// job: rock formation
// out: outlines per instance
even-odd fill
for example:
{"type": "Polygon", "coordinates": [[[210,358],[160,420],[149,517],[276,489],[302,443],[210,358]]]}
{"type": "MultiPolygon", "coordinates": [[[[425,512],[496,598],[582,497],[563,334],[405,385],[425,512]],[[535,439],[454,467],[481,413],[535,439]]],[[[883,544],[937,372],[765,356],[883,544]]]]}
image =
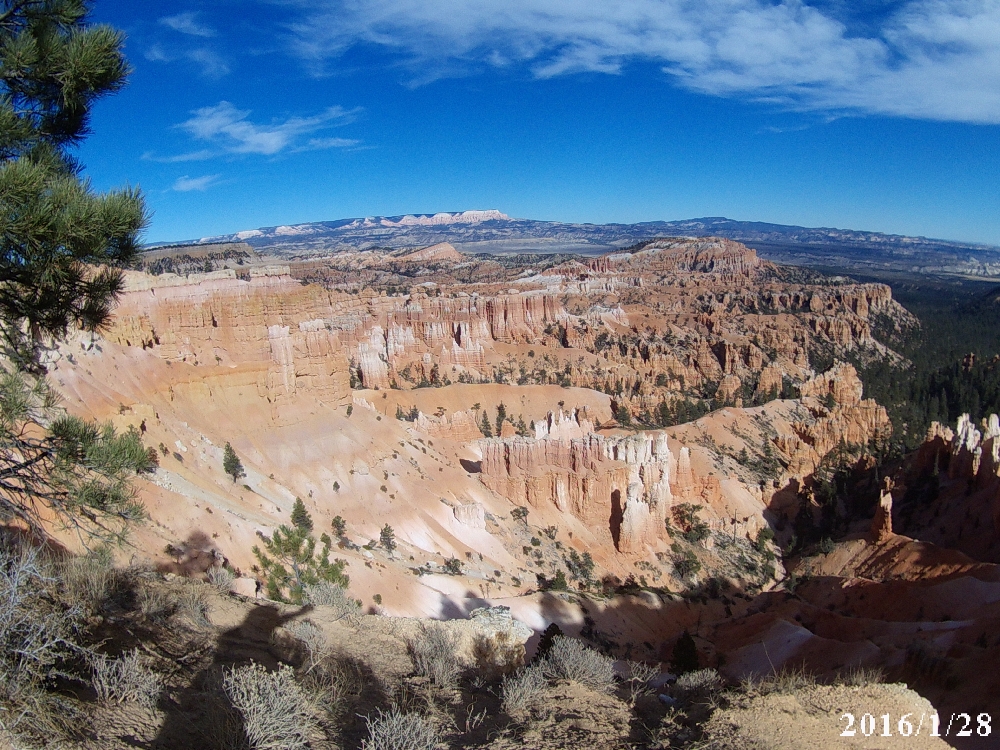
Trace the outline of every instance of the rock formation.
{"type": "Polygon", "coordinates": [[[926,500],[916,509],[905,533],[965,552],[981,560],[1000,562],[1000,417],[991,414],[977,425],[967,413],[959,416],[954,430],[937,422],[932,423],[922,445],[912,460],[911,476],[907,479],[926,500]]]}
{"type": "Polygon", "coordinates": [[[893,536],[892,521],[892,507],[893,501],[891,491],[892,487],[891,482],[887,477],[885,485],[881,493],[879,503],[876,509],[876,513],[871,526],[870,537],[873,543],[881,544],[893,536]]]}

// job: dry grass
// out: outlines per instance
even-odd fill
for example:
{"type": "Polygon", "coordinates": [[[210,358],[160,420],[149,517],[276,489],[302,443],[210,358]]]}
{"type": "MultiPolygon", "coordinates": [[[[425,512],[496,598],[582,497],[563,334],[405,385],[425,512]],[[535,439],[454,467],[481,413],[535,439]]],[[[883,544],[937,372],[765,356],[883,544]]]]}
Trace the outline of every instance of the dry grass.
{"type": "Polygon", "coordinates": [[[835,683],[848,686],[865,686],[873,684],[879,684],[885,682],[885,673],[881,667],[864,667],[858,666],[849,669],[838,674],[835,683]]]}
{"type": "Polygon", "coordinates": [[[418,713],[403,713],[395,708],[388,712],[379,712],[376,716],[367,718],[368,737],[363,744],[363,750],[433,750],[439,742],[438,731],[430,721],[418,713]]]}
{"type": "Polygon", "coordinates": [[[137,649],[123,655],[116,660],[98,654],[91,659],[93,676],[91,684],[100,700],[105,703],[134,703],[149,708],[154,706],[163,686],[162,677],[157,673],[144,667],[139,658],[137,649]]]}
{"type": "Polygon", "coordinates": [[[225,595],[230,592],[232,585],[236,578],[235,574],[229,569],[225,567],[213,567],[208,570],[207,575],[208,583],[214,587],[221,595],[225,595]]]}
{"type": "Polygon", "coordinates": [[[746,678],[741,682],[741,690],[748,695],[789,694],[817,684],[816,678],[801,666],[796,668],[785,668],[778,672],[756,678],[752,677],[746,678]]]}
{"type": "Polygon", "coordinates": [[[352,623],[356,623],[361,613],[361,603],[350,597],[344,588],[333,583],[325,581],[316,584],[309,584],[304,587],[304,594],[307,602],[316,606],[330,607],[334,609],[338,619],[346,619],[352,623]]]}
{"type": "Polygon", "coordinates": [[[164,625],[172,615],[176,608],[172,598],[164,586],[145,586],[139,589],[137,597],[137,606],[142,617],[151,624],[164,625]]]}
{"type": "Polygon", "coordinates": [[[137,606],[140,613],[147,622],[162,626],[173,620],[184,624],[193,629],[201,629],[209,626],[207,590],[205,584],[194,581],[186,581],[174,584],[148,584],[140,586],[137,595],[137,606]]]}
{"type": "Polygon", "coordinates": [[[234,667],[223,674],[223,685],[225,692],[243,718],[244,732],[252,750],[300,750],[308,747],[309,738],[317,729],[313,706],[306,693],[295,680],[293,668],[283,665],[275,672],[269,672],[260,664],[252,663],[248,666],[234,667]]]}
{"type": "Polygon", "coordinates": [[[74,640],[82,608],[74,607],[68,610],[58,604],[57,580],[52,569],[37,549],[16,543],[9,547],[0,542],[0,732],[22,740],[16,744],[33,744],[25,738],[40,736],[54,738],[70,730],[73,717],[59,698],[47,692],[44,687],[51,674],[61,671],[68,659],[87,651],[74,640]]]}
{"type": "Polygon", "coordinates": [[[581,641],[563,636],[558,636],[554,639],[552,647],[545,659],[542,668],[545,676],[551,679],[566,679],[571,680],[597,691],[605,692],[610,691],[614,683],[613,660],[584,645],[581,641]]]}
{"type": "Polygon", "coordinates": [[[342,719],[345,712],[361,698],[367,688],[374,687],[381,690],[378,677],[367,673],[362,663],[355,659],[334,654],[328,654],[303,676],[302,685],[311,695],[315,704],[323,709],[330,719],[336,721],[342,719]]]}
{"type": "Polygon", "coordinates": [[[307,672],[311,672],[320,664],[327,652],[327,639],[322,630],[309,620],[303,620],[291,623],[284,627],[286,631],[300,643],[305,652],[307,668],[307,672]]]}
{"type": "Polygon", "coordinates": [[[633,705],[641,696],[650,693],[649,682],[659,675],[661,671],[658,667],[641,662],[628,661],[629,677],[627,683],[629,699],[633,705]]]}
{"type": "Polygon", "coordinates": [[[212,624],[208,617],[209,604],[205,585],[196,581],[187,581],[175,592],[176,609],[175,616],[196,629],[208,627],[212,624]]]}
{"type": "Polygon", "coordinates": [[[674,686],[674,691],[681,696],[689,696],[697,694],[706,694],[722,686],[722,678],[715,669],[707,668],[686,673],[679,676],[674,686]]]}
{"type": "Polygon", "coordinates": [[[62,582],[63,599],[89,616],[105,613],[108,609],[117,605],[123,609],[128,609],[137,584],[139,570],[130,568],[114,568],[108,554],[98,552],[83,556],[70,558],[59,566],[58,575],[62,582]]]}
{"type": "Polygon", "coordinates": [[[99,612],[111,587],[115,571],[108,562],[96,556],[71,557],[62,567],[62,577],[64,592],[67,601],[79,606],[89,614],[99,612]]]}
{"type": "Polygon", "coordinates": [[[538,703],[544,695],[548,684],[541,665],[536,664],[521,670],[515,674],[509,676],[502,681],[501,694],[503,710],[509,715],[513,716],[522,714],[538,703]]]}
{"type": "Polygon", "coordinates": [[[453,687],[460,672],[461,666],[456,655],[457,639],[453,633],[439,624],[422,624],[419,634],[409,642],[408,647],[417,674],[427,677],[437,686],[447,688],[453,687]]]}

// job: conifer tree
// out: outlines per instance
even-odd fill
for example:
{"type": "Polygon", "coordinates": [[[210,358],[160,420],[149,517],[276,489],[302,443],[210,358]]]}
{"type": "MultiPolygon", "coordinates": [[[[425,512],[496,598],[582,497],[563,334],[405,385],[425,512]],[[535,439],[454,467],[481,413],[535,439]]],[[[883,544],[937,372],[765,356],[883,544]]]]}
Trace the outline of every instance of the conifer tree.
{"type": "Polygon", "coordinates": [[[76,532],[87,546],[91,541],[118,544],[125,540],[129,526],[144,519],[145,511],[129,481],[134,474],[155,469],[136,429],[119,434],[110,423],[101,425],[70,416],[55,414],[55,398],[44,380],[21,372],[0,369],[0,520],[6,523],[17,520],[40,538],[45,534],[43,520],[76,532]],[[42,424],[48,425],[44,432],[38,427],[42,424]]]}
{"type": "Polygon", "coordinates": [[[480,426],[480,430],[485,437],[492,437],[493,434],[489,418],[487,413],[484,409],[481,415],[480,426]]]}
{"type": "Polygon", "coordinates": [[[390,525],[385,524],[380,533],[380,544],[391,556],[397,546],[395,539],[394,531],[390,525]]]}
{"type": "Polygon", "coordinates": [[[311,532],[313,528],[313,522],[311,516],[306,509],[301,498],[296,497],[291,514],[291,521],[296,528],[307,532],[311,532]]]}
{"type": "Polygon", "coordinates": [[[64,336],[73,324],[94,331],[106,322],[123,284],[121,268],[136,259],[140,232],[148,221],[139,190],[129,188],[98,195],[80,176],[81,166],[70,152],[88,133],[89,112],[95,100],[121,89],[130,70],[122,54],[123,34],[104,25],[86,25],[88,3],[78,0],[3,0],[0,4],[0,312],[0,332],[4,353],[20,368],[40,372],[39,355],[45,340],[64,336]]]}
{"type": "Polygon", "coordinates": [[[500,402],[497,408],[496,423],[496,433],[499,437],[502,433],[502,426],[507,417],[506,408],[504,403],[500,402]]]}
{"type": "Polygon", "coordinates": [[[346,533],[346,522],[339,514],[332,519],[332,528],[338,538],[344,537],[346,533]]]}
{"type": "Polygon", "coordinates": [[[239,458],[229,442],[226,442],[224,449],[223,466],[224,472],[232,477],[234,483],[240,478],[246,476],[244,468],[239,458]]]}
{"type": "Polygon", "coordinates": [[[343,573],[346,563],[342,560],[329,561],[332,539],[325,533],[320,536],[321,549],[317,551],[315,538],[305,529],[283,525],[278,527],[270,538],[262,537],[264,549],[255,545],[252,550],[259,563],[259,569],[265,579],[268,597],[277,601],[302,602],[306,586],[327,582],[346,588],[350,579],[343,573]]]}
{"type": "Polygon", "coordinates": [[[21,523],[40,537],[51,522],[74,530],[84,542],[122,542],[129,525],[145,517],[129,480],[134,472],[154,469],[136,431],[118,434],[111,425],[100,425],[58,413],[55,399],[44,380],[43,348],[78,326],[93,332],[106,323],[123,285],[122,269],[138,255],[139,237],[148,220],[140,193],[131,187],[99,195],[79,176],[82,168],[70,151],[87,135],[90,109],[96,100],[123,87],[129,68],[122,54],[123,35],[109,27],[86,24],[89,3],[84,0],[0,0],[0,521],[21,523]]]}

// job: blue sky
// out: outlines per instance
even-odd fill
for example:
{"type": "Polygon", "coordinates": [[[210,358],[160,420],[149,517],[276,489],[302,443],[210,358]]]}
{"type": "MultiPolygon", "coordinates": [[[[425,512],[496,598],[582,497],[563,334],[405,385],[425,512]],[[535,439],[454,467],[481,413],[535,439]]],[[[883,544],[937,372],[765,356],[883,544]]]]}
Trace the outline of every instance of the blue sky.
{"type": "Polygon", "coordinates": [[[920,235],[1000,245],[1000,0],[653,0],[225,0],[178,2],[95,0],[93,19],[123,28],[134,73],[126,90],[98,103],[81,157],[96,188],[140,184],[154,213],[148,241],[178,240],[265,226],[352,217],[493,208],[517,217],[598,223],[680,219],[707,216],[920,235]]]}

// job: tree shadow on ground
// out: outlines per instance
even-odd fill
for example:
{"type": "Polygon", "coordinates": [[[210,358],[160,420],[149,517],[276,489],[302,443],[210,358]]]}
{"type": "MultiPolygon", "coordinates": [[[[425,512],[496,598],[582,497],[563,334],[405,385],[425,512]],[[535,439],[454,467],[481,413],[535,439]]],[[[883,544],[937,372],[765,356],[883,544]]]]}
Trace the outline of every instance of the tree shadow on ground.
{"type": "Polygon", "coordinates": [[[313,610],[310,604],[284,614],[273,604],[254,605],[239,625],[224,631],[218,636],[211,659],[196,673],[187,686],[178,691],[164,690],[159,701],[159,706],[166,716],[155,739],[144,746],[161,750],[179,750],[191,748],[210,748],[218,746],[217,739],[227,717],[220,711],[222,699],[220,680],[224,668],[256,662],[271,670],[276,669],[280,663],[294,663],[295,654],[273,639],[275,630],[313,610]]]}

